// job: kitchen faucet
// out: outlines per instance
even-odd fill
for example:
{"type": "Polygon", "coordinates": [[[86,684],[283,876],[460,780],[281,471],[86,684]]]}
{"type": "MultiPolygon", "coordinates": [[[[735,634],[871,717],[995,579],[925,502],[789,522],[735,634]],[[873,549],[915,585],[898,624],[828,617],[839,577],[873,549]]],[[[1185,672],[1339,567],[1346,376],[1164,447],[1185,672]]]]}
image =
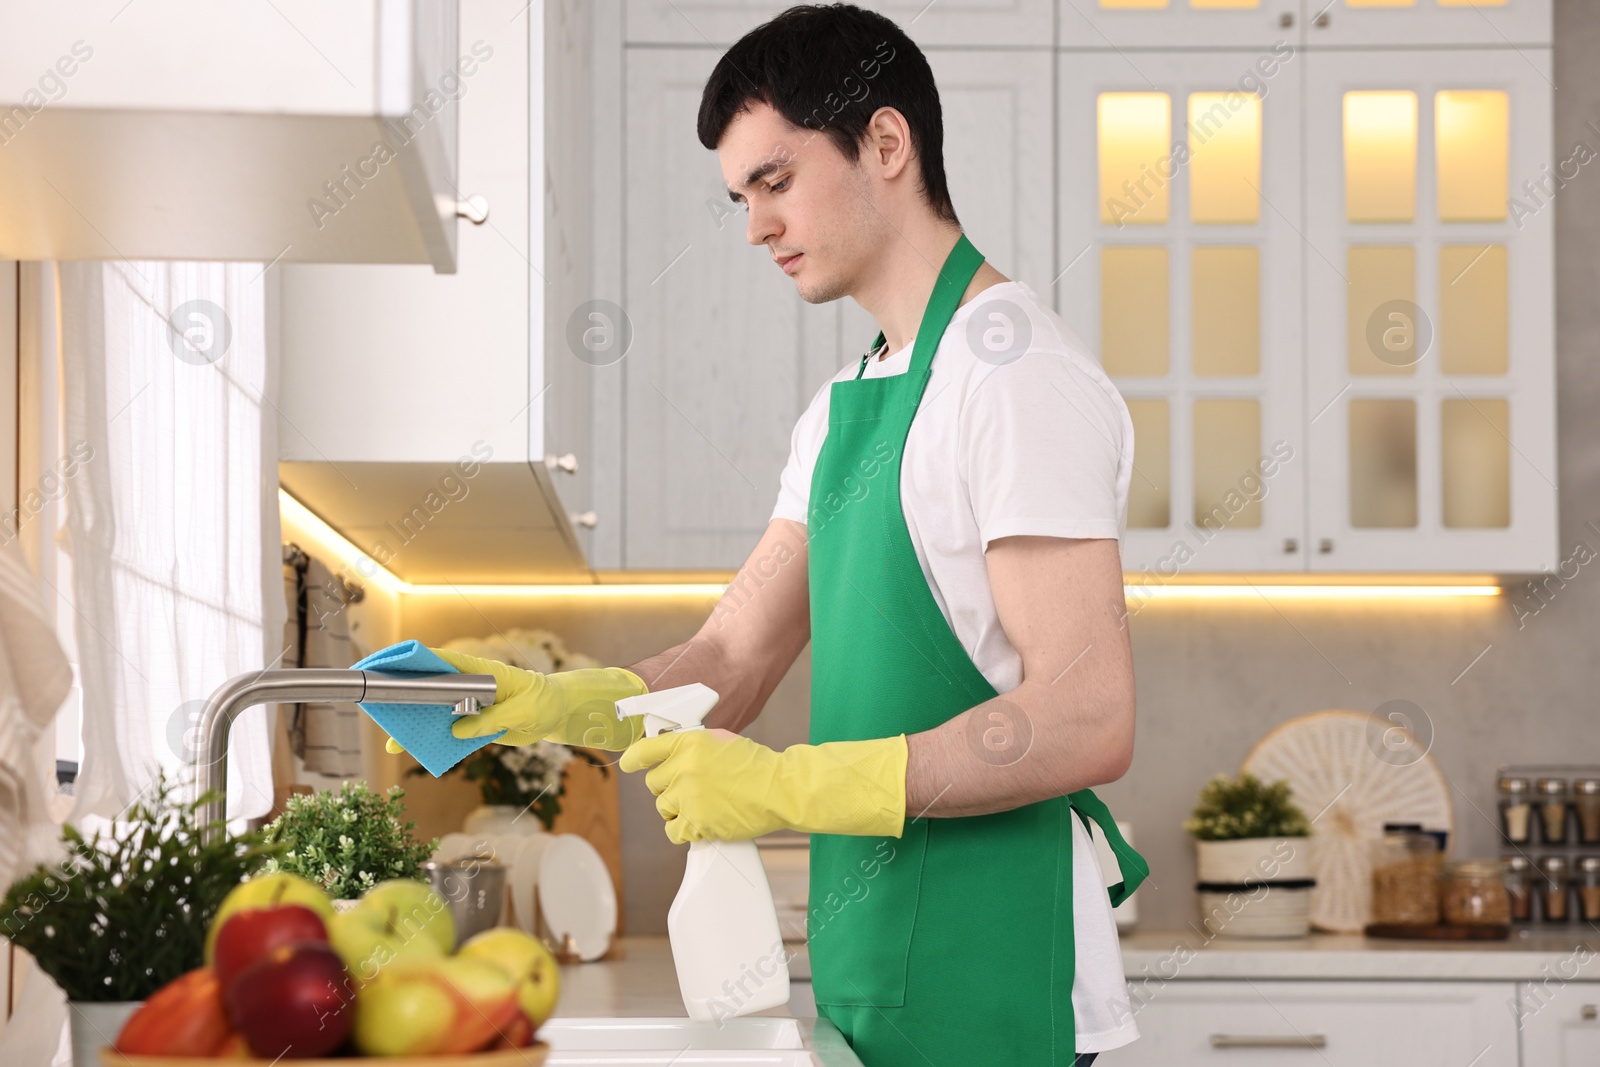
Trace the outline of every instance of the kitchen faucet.
{"type": "Polygon", "coordinates": [[[199,808],[199,819],[207,841],[221,836],[225,814],[228,740],[233,721],[247,708],[260,704],[334,701],[434,705],[456,705],[459,712],[472,713],[495,702],[496,682],[494,675],[449,673],[437,674],[400,673],[371,670],[309,668],[250,671],[233,677],[210,695],[200,717],[197,772],[198,792],[202,795],[215,788],[219,795],[199,808]]]}

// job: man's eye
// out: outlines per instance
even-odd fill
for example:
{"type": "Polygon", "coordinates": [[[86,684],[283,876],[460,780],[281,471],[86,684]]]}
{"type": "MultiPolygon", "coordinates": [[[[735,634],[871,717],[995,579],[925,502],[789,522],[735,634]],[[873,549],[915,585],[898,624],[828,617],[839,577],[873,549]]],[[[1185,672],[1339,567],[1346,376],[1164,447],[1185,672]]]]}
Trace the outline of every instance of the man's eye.
{"type": "Polygon", "coordinates": [[[787,178],[769,187],[772,192],[778,192],[790,182],[787,178]]]}

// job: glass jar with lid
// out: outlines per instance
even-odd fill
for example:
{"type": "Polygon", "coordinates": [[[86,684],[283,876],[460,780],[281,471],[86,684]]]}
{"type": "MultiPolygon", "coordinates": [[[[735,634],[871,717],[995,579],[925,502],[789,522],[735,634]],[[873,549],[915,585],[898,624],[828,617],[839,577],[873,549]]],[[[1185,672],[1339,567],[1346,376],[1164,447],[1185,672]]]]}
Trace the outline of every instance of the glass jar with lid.
{"type": "Polygon", "coordinates": [[[1510,917],[1513,922],[1524,923],[1532,921],[1533,868],[1529,859],[1521,855],[1513,855],[1505,858],[1503,866],[1505,887],[1507,891],[1510,917]]]}
{"type": "Polygon", "coordinates": [[[1579,918],[1586,922],[1592,923],[1600,921],[1600,856],[1588,855],[1579,860],[1576,878],[1579,918]]]}
{"type": "Polygon", "coordinates": [[[1538,778],[1535,783],[1536,801],[1540,815],[1541,840],[1546,844],[1562,845],[1567,843],[1568,784],[1565,778],[1538,778]]]}
{"type": "Polygon", "coordinates": [[[1442,858],[1436,838],[1423,832],[1420,824],[1388,823],[1384,827],[1384,835],[1374,843],[1372,853],[1372,923],[1391,925],[1430,925],[1439,922],[1439,877],[1442,858]]]}
{"type": "Polygon", "coordinates": [[[1540,903],[1540,916],[1544,921],[1553,923],[1570,921],[1569,899],[1570,895],[1569,866],[1565,856],[1547,856],[1538,860],[1538,876],[1535,880],[1535,887],[1540,903]]]}
{"type": "Polygon", "coordinates": [[[1589,845],[1600,844],[1600,778],[1589,777],[1578,779],[1574,782],[1572,804],[1577,817],[1578,842],[1589,845]]]}
{"type": "Polygon", "coordinates": [[[1471,925],[1508,925],[1511,918],[1510,902],[1500,861],[1492,859],[1471,859],[1449,864],[1444,867],[1440,885],[1440,898],[1444,922],[1448,924],[1471,925]]]}
{"type": "Polygon", "coordinates": [[[1531,821],[1532,815],[1531,784],[1529,778],[1517,776],[1502,776],[1499,780],[1499,806],[1501,829],[1504,838],[1508,843],[1519,844],[1529,843],[1531,839],[1531,821]]]}

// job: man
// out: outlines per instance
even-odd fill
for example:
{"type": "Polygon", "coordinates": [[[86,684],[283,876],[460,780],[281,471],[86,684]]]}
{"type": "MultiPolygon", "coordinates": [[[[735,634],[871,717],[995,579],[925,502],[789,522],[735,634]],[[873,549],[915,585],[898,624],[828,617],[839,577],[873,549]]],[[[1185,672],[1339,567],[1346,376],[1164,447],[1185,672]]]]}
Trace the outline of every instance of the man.
{"type": "Polygon", "coordinates": [[[625,750],[620,766],[646,773],[671,840],[746,839],[786,827],[812,834],[810,952],[818,1010],[837,1024],[867,1067],[907,1064],[1082,1064],[1135,1038],[1111,909],[1087,824],[1096,821],[1118,852],[1129,893],[1146,871],[1087,787],[1119,779],[1132,760],[1134,692],[1118,547],[1132,466],[1133,431],[1126,407],[1090,352],[1033,290],[986,264],[961,231],[944,180],[939,94],[922,53],[890,20],[849,5],[793,8],[745,36],[721,59],[703,91],[698,134],[716,152],[732,199],[748,210],[748,241],[765,246],[808,303],[853,297],[882,327],[872,349],[823,385],[798,423],[770,525],[705,626],[692,640],[629,667],[540,675],[444,651],[455,667],[500,678],[496,705],[453,726],[459,737],[508,731],[500,743],[553,740],[625,750]],[[812,646],[811,743],[775,752],[735,733],[753,720],[809,639],[812,646]],[[615,699],[698,680],[721,694],[707,729],[640,739],[638,724],[615,719],[615,699]]]}

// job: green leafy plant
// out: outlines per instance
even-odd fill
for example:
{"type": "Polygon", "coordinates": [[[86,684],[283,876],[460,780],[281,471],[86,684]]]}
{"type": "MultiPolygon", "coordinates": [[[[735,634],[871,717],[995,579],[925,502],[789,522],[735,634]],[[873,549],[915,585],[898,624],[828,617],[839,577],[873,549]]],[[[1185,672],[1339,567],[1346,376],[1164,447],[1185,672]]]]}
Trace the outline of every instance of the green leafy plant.
{"type": "Polygon", "coordinates": [[[221,796],[214,791],[189,802],[177,796],[177,784],[159,773],[146,799],[137,802],[105,832],[86,837],[70,823],[60,831],[68,856],[56,865],[40,865],[11,884],[0,907],[0,932],[29,953],[72,1001],[94,1002],[142,1000],[179,975],[202,965],[206,930],[226,894],[267,862],[275,850],[258,832],[229,836],[224,822],[198,823],[200,805],[221,796]]]}
{"type": "Polygon", "coordinates": [[[1251,774],[1241,773],[1236,780],[1225,774],[1216,775],[1201,790],[1193,813],[1183,824],[1185,830],[1201,841],[1215,841],[1267,837],[1303,837],[1311,835],[1311,826],[1302,809],[1292,801],[1288,780],[1266,784],[1251,774]]]}
{"type": "Polygon", "coordinates": [[[416,824],[404,819],[403,791],[396,785],[380,796],[363,782],[346,781],[337,789],[290,797],[283,812],[265,828],[265,841],[286,845],[286,850],[270,859],[265,868],[298,874],[322,886],[334,898],[354,899],[383,880],[395,878],[423,879],[421,866],[437,848],[438,838],[420,843],[412,833],[416,824]]]}

